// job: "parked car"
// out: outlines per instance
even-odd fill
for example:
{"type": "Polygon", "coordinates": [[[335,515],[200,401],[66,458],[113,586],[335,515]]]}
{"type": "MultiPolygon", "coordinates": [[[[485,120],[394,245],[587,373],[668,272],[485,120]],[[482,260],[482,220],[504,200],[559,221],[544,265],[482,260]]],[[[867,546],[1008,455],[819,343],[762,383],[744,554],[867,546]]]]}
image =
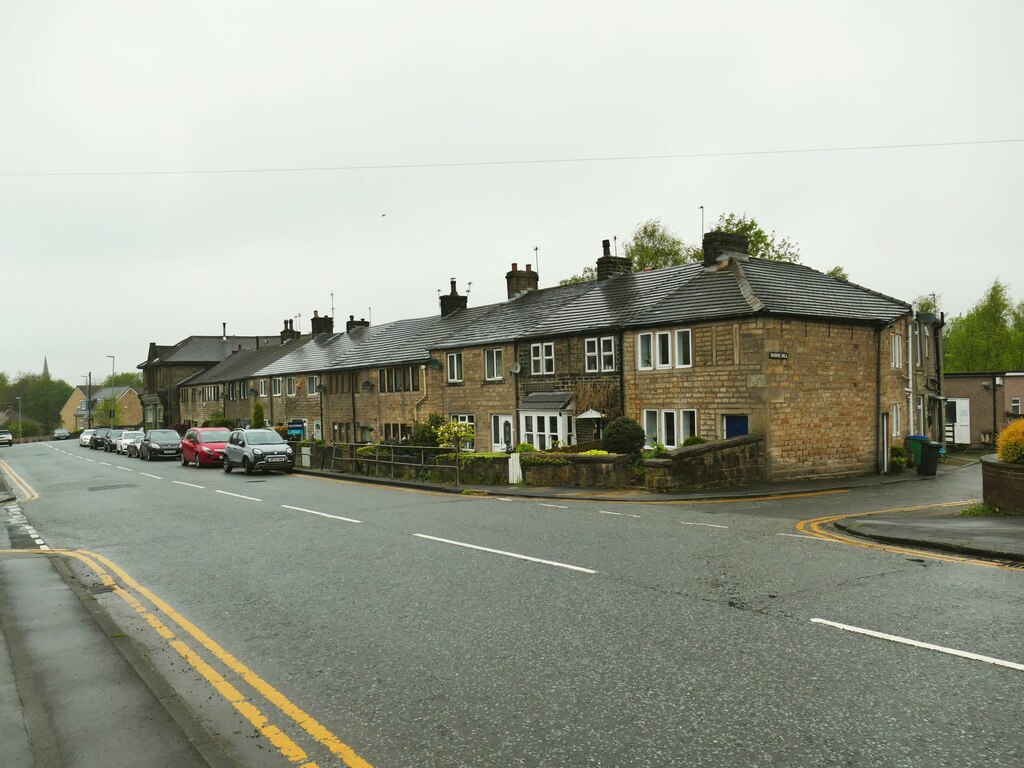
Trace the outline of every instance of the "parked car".
{"type": "Polygon", "coordinates": [[[7,429],[0,429],[0,443],[9,446],[13,446],[13,436],[11,432],[7,429]]]}
{"type": "Polygon", "coordinates": [[[96,428],[90,438],[89,448],[93,450],[103,449],[106,441],[106,435],[110,432],[110,428],[96,428]]]}
{"type": "Polygon", "coordinates": [[[188,430],[181,441],[181,462],[183,466],[190,464],[198,468],[203,465],[223,465],[225,446],[232,433],[229,429],[221,427],[197,427],[188,430]]]}
{"type": "Polygon", "coordinates": [[[127,446],[126,455],[129,457],[141,458],[140,451],[141,442],[144,438],[144,432],[139,432],[127,446]]]}
{"type": "Polygon", "coordinates": [[[111,429],[105,437],[103,448],[104,452],[117,451],[117,443],[124,431],[120,429],[111,429]]]}
{"type": "Polygon", "coordinates": [[[57,440],[62,440],[70,438],[70,432],[63,428],[58,428],[53,431],[53,438],[57,440]]]}
{"type": "Polygon", "coordinates": [[[139,430],[125,430],[118,439],[116,445],[115,449],[117,453],[127,455],[127,450],[128,446],[136,437],[140,437],[144,435],[144,432],[139,430]]]}
{"type": "Polygon", "coordinates": [[[91,446],[91,438],[95,431],[95,430],[90,428],[83,430],[79,437],[79,442],[80,446],[87,447],[91,446]]]}
{"type": "Polygon", "coordinates": [[[235,466],[241,467],[248,475],[255,471],[268,472],[273,469],[291,472],[294,465],[293,450],[276,431],[269,429],[236,429],[231,434],[225,448],[223,468],[226,473],[230,473],[235,466]]]}
{"type": "Polygon", "coordinates": [[[158,458],[178,458],[181,454],[181,437],[174,429],[153,429],[146,432],[140,444],[139,450],[140,458],[151,461],[158,458]]]}

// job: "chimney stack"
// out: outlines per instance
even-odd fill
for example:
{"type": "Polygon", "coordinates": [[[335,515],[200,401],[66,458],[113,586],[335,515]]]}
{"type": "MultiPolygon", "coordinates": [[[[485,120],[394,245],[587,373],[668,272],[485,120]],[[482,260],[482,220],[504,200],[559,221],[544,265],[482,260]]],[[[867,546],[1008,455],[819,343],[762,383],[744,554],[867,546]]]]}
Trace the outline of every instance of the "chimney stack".
{"type": "Polygon", "coordinates": [[[319,316],[318,310],[314,310],[311,320],[311,334],[315,336],[322,334],[333,334],[334,322],[333,317],[325,316],[319,316]]]}
{"type": "Polygon", "coordinates": [[[713,231],[704,234],[703,241],[704,263],[706,268],[714,267],[719,263],[719,259],[729,254],[748,256],[749,239],[744,235],[718,231],[713,231]]]}
{"type": "Polygon", "coordinates": [[[281,343],[284,343],[292,339],[300,338],[300,333],[294,330],[293,324],[293,320],[286,319],[284,322],[284,327],[280,334],[281,343]]]}
{"type": "Polygon", "coordinates": [[[355,320],[354,315],[351,315],[346,323],[346,333],[349,333],[356,329],[360,328],[369,327],[370,323],[363,318],[359,320],[355,320]]]}
{"type": "Polygon", "coordinates": [[[512,263],[510,271],[506,274],[507,294],[507,299],[513,299],[528,292],[538,290],[539,280],[539,273],[533,271],[530,264],[525,265],[525,270],[518,270],[518,263],[512,263]]]}
{"type": "Polygon", "coordinates": [[[223,323],[222,324],[222,340],[225,341],[227,340],[226,327],[226,322],[225,322],[223,323]]]}
{"type": "Polygon", "coordinates": [[[617,275],[631,274],[632,270],[632,262],[630,258],[626,257],[617,257],[611,255],[611,242],[605,238],[602,242],[602,247],[603,255],[597,260],[596,271],[598,282],[617,275]]]}
{"type": "Polygon", "coordinates": [[[468,302],[468,297],[459,295],[456,289],[456,279],[451,277],[451,291],[449,295],[441,295],[440,300],[441,317],[445,317],[461,309],[466,309],[468,302]]]}

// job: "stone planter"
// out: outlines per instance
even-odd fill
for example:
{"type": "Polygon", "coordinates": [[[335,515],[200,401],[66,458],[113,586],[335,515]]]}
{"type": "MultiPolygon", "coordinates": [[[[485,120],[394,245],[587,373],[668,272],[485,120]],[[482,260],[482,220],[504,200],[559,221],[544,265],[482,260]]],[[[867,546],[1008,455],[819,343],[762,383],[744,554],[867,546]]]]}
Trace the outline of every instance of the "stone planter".
{"type": "Polygon", "coordinates": [[[1024,464],[1013,464],[999,461],[995,453],[981,457],[982,471],[983,502],[989,507],[1007,515],[1024,515],[1024,464]]]}

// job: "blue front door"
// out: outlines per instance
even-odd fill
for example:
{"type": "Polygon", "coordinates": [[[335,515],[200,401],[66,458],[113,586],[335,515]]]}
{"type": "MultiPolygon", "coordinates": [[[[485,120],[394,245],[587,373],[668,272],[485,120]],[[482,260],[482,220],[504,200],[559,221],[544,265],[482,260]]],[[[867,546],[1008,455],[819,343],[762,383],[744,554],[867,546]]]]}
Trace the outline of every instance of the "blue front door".
{"type": "Polygon", "coordinates": [[[746,435],[748,434],[748,415],[744,414],[738,415],[724,415],[725,427],[725,438],[729,438],[746,435]]]}

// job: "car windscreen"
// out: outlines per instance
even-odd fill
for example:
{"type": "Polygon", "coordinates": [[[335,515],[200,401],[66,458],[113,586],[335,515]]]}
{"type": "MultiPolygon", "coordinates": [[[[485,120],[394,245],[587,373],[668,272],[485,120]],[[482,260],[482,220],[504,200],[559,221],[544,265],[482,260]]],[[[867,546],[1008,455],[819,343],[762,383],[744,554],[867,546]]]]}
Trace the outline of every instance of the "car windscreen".
{"type": "Polygon", "coordinates": [[[154,442],[173,442],[180,441],[180,437],[176,431],[170,430],[155,430],[150,433],[149,439],[154,442]]]}
{"type": "Polygon", "coordinates": [[[246,439],[249,444],[259,445],[280,444],[285,442],[281,436],[277,433],[272,431],[253,431],[246,434],[246,439]]]}
{"type": "Polygon", "coordinates": [[[122,434],[122,438],[131,439],[142,435],[144,433],[137,431],[127,431],[122,434]]]}
{"type": "Polygon", "coordinates": [[[230,431],[225,429],[221,431],[216,431],[198,432],[197,437],[199,442],[208,443],[226,443],[230,437],[230,431]]]}

